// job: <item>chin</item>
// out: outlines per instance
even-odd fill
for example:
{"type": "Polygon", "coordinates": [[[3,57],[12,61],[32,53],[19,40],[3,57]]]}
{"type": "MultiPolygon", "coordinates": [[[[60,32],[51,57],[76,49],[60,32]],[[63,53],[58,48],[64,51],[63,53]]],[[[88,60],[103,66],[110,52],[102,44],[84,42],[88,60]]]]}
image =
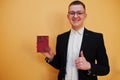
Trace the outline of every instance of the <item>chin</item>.
{"type": "Polygon", "coordinates": [[[79,25],[75,24],[77,25],[73,25],[73,27],[79,27],[79,25]]]}
{"type": "Polygon", "coordinates": [[[82,22],[75,22],[77,23],[72,23],[72,25],[76,27],[82,24],[80,23],[82,22]]]}

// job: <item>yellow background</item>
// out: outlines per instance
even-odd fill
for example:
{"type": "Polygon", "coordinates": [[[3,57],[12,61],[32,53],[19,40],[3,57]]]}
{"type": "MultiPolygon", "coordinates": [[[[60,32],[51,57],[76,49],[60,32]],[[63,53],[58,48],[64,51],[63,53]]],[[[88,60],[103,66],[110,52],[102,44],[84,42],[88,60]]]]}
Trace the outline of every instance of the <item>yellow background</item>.
{"type": "MultiPolygon", "coordinates": [[[[52,67],[47,64],[44,60],[44,56],[43,56],[39,53],[36,52],[36,36],[39,35],[49,35],[50,39],[50,46],[55,53],[56,36],[61,33],[70,29],[70,25],[68,21],[66,16],[67,12],[67,7],[72,0],[0,0],[0,80],[57,80],[57,77],[58,71],[56,70],[52,67]]],[[[119,60],[120,56],[120,0],[82,0],[86,5],[88,14],[87,18],[85,22],[85,26],[89,29],[98,32],[102,32],[104,35],[105,44],[107,51],[109,59],[111,70],[109,75],[99,77],[99,80],[120,80],[120,64],[119,60]]]]}

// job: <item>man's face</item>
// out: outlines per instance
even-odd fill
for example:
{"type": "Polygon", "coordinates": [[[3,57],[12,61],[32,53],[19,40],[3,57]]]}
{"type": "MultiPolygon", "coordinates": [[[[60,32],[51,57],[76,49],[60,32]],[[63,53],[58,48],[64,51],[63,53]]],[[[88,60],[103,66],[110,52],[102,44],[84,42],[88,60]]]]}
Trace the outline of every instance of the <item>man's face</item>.
{"type": "Polygon", "coordinates": [[[84,19],[86,18],[87,14],[86,14],[84,9],[82,5],[71,5],[68,11],[68,15],[67,16],[71,25],[72,25],[72,28],[76,30],[80,29],[83,25],[84,19]]]}

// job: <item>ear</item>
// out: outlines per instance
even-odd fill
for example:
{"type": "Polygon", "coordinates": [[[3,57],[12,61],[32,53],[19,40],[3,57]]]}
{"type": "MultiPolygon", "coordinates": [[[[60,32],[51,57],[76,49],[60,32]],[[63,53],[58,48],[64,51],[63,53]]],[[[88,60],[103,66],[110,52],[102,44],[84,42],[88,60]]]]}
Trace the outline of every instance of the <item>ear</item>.
{"type": "Polygon", "coordinates": [[[67,14],[67,18],[69,19],[69,14],[67,14]]]}
{"type": "Polygon", "coordinates": [[[87,13],[84,14],[86,19],[87,16],[87,13]]]}

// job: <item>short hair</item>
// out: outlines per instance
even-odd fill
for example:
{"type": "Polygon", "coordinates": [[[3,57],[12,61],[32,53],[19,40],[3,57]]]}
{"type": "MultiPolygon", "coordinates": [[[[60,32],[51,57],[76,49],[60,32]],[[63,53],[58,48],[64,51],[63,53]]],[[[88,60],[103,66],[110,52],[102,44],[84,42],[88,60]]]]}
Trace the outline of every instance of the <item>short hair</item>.
{"type": "Polygon", "coordinates": [[[71,5],[82,5],[85,11],[86,11],[86,9],[85,5],[82,1],[76,0],[72,2],[71,2],[68,7],[69,9],[71,5]]]}

